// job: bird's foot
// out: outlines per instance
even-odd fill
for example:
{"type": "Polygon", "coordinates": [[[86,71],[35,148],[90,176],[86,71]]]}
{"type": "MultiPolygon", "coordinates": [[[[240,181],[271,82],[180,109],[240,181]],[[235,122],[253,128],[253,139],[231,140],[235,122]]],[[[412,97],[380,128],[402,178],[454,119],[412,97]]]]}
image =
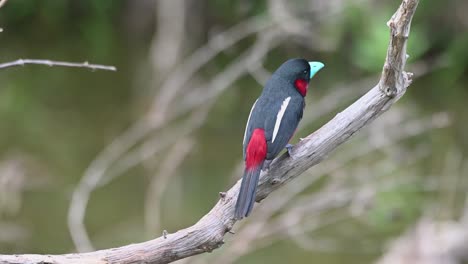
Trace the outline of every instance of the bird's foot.
{"type": "Polygon", "coordinates": [[[289,155],[293,160],[294,158],[294,156],[292,154],[292,148],[295,146],[291,144],[287,144],[285,147],[289,155]]]}
{"type": "Polygon", "coordinates": [[[265,172],[268,172],[269,171],[272,160],[265,160],[263,164],[262,170],[265,172]]]}

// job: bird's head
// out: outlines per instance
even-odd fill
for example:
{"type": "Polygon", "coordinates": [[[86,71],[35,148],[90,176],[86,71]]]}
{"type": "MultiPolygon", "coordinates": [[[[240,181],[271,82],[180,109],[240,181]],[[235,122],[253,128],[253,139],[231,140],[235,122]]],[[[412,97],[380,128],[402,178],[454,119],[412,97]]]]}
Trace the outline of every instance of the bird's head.
{"type": "Polygon", "coordinates": [[[301,95],[305,97],[308,89],[308,85],[313,76],[324,67],[324,63],[314,61],[310,62],[303,59],[290,59],[284,63],[276,70],[274,74],[283,78],[293,83],[295,88],[301,95]]]}

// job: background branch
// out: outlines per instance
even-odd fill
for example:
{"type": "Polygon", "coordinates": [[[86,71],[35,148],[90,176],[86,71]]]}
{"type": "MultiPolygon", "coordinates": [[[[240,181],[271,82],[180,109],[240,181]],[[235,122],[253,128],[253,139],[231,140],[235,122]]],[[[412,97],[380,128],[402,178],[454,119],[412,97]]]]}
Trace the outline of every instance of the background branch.
{"type": "Polygon", "coordinates": [[[111,66],[95,64],[90,64],[90,63],[86,61],[82,63],[77,63],[61,61],[46,60],[30,59],[18,59],[18,60],[10,62],[2,63],[0,65],[0,69],[17,66],[24,66],[27,64],[33,64],[49,66],[49,67],[56,66],[68,67],[87,68],[93,70],[100,70],[115,71],[117,70],[115,66],[111,66]]]}

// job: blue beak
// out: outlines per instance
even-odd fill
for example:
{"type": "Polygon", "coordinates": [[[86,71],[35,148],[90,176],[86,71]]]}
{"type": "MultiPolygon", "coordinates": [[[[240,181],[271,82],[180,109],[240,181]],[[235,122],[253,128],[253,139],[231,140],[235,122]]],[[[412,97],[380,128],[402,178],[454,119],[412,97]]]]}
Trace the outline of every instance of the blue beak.
{"type": "Polygon", "coordinates": [[[320,62],[312,61],[313,62],[309,62],[310,68],[310,79],[312,79],[314,75],[324,67],[324,64],[320,62]]]}

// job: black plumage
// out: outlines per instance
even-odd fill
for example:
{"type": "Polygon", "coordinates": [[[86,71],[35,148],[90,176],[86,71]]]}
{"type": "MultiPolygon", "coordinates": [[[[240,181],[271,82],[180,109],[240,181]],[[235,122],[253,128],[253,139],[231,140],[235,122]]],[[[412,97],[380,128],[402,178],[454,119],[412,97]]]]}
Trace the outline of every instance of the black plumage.
{"type": "MultiPolygon", "coordinates": [[[[264,130],[265,138],[267,145],[267,151],[265,160],[272,160],[283,150],[290,140],[296,130],[299,123],[302,118],[305,105],[305,101],[303,96],[298,89],[296,83],[297,80],[304,80],[307,84],[310,80],[310,67],[308,61],[301,59],[291,59],[284,63],[277,69],[266,83],[261,95],[253,105],[246,128],[243,145],[243,151],[244,159],[247,163],[247,149],[251,140],[252,134],[255,129],[259,128],[264,130]]],[[[255,202],[255,193],[261,168],[263,161],[255,168],[250,170],[246,167],[238,198],[235,211],[235,217],[238,219],[248,216],[255,202]]]]}

